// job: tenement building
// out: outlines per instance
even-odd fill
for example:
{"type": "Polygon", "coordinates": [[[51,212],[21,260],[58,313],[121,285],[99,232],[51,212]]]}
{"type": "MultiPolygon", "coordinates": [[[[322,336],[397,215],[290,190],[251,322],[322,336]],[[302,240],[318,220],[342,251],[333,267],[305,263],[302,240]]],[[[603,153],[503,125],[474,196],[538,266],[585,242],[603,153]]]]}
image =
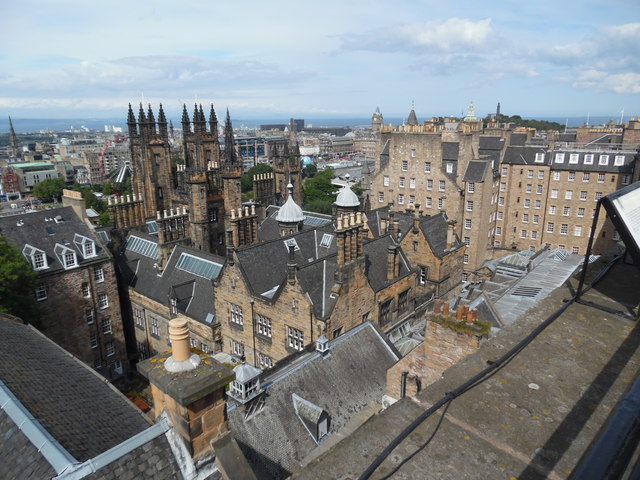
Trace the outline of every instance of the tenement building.
{"type": "Polygon", "coordinates": [[[112,256],[95,234],[79,217],[71,206],[0,218],[0,232],[7,241],[17,247],[38,275],[38,281],[34,294],[40,306],[40,327],[45,335],[108,378],[113,378],[123,373],[127,358],[118,291],[112,256]]]}

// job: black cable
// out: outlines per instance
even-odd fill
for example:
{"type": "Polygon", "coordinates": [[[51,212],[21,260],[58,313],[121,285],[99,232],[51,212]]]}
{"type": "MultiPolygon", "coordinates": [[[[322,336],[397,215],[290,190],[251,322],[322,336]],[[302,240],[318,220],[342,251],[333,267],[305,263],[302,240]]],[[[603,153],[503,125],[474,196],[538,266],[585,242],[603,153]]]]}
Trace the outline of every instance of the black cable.
{"type": "MultiPolygon", "coordinates": [[[[358,480],[367,480],[396,447],[414,430],[424,421],[444,405],[449,403],[466,392],[486,381],[506,365],[564,312],[576,301],[578,295],[576,294],[551,315],[522,340],[509,350],[506,354],[457,388],[447,394],[415,419],[399,434],[392,441],[376,458],[358,478],[358,480]]],[[[597,283],[621,256],[617,256],[607,264],[597,276],[590,282],[589,287],[597,283]]],[[[436,433],[444,417],[444,413],[439,423],[432,437],[436,433]]]]}

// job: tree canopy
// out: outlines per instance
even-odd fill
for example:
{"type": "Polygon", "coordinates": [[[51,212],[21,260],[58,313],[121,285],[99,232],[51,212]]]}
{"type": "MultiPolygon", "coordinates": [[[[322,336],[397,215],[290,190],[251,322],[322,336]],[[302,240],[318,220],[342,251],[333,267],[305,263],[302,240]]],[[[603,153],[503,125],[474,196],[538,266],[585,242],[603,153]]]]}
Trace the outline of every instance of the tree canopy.
{"type": "MultiPolygon", "coordinates": [[[[518,115],[509,116],[500,114],[497,118],[498,123],[512,123],[518,126],[533,128],[542,131],[554,130],[563,132],[564,126],[559,123],[542,120],[528,119],[524,119],[518,115]]],[[[485,123],[490,120],[490,116],[485,117],[485,123]]]]}
{"type": "Polygon", "coordinates": [[[336,187],[331,182],[334,177],[334,172],[332,168],[328,168],[318,173],[315,177],[306,179],[303,185],[304,208],[308,210],[320,213],[331,213],[332,205],[336,198],[336,187]]]}
{"type": "Polygon", "coordinates": [[[55,199],[61,199],[63,189],[66,188],[66,184],[65,179],[58,177],[59,178],[46,179],[35,185],[32,192],[34,196],[40,197],[45,202],[51,202],[55,199]]]}
{"type": "Polygon", "coordinates": [[[246,173],[242,175],[241,180],[241,188],[243,193],[251,192],[253,188],[253,177],[258,174],[269,173],[273,171],[272,167],[266,164],[257,164],[249,169],[246,173]]]}
{"type": "Polygon", "coordinates": [[[34,294],[37,279],[37,275],[30,265],[17,248],[0,236],[0,312],[5,312],[19,317],[31,323],[38,324],[39,315],[38,306],[34,294]]]}

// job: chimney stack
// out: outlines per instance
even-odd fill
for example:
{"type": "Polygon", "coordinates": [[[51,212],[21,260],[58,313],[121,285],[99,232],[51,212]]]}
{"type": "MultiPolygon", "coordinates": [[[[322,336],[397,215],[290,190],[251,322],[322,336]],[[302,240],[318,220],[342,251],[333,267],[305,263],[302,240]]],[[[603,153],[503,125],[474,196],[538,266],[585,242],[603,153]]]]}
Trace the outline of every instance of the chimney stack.
{"type": "Polygon", "coordinates": [[[447,223],[447,232],[446,249],[450,249],[454,248],[455,244],[455,227],[456,221],[454,220],[448,220],[447,223]]]}
{"type": "Polygon", "coordinates": [[[170,321],[170,332],[173,350],[155,356],[139,363],[137,367],[139,372],[149,380],[152,392],[155,418],[166,412],[178,434],[194,459],[200,459],[213,452],[212,443],[228,434],[228,427],[226,417],[225,388],[235,377],[232,370],[212,359],[209,355],[192,353],[189,347],[188,318],[179,317],[170,321]]]}
{"type": "Polygon", "coordinates": [[[288,283],[292,285],[296,283],[296,271],[297,265],[295,261],[295,247],[292,245],[288,245],[289,255],[287,267],[288,271],[288,283]]]}
{"type": "Polygon", "coordinates": [[[396,272],[397,256],[397,247],[391,244],[388,248],[388,254],[387,277],[387,281],[390,282],[394,280],[397,276],[396,272]]]}

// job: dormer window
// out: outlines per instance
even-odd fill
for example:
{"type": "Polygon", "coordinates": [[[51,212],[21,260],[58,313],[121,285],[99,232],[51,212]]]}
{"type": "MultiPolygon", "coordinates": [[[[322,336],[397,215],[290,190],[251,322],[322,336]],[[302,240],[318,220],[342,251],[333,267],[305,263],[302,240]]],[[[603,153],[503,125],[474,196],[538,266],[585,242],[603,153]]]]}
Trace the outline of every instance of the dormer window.
{"type": "Polygon", "coordinates": [[[26,244],[24,247],[22,252],[23,254],[31,264],[34,270],[40,270],[48,268],[48,264],[45,252],[30,245],[26,244]]]}
{"type": "Polygon", "coordinates": [[[318,443],[326,437],[329,431],[329,425],[330,421],[328,413],[323,409],[317,405],[293,393],[292,396],[293,406],[296,414],[310,434],[316,443],[318,443]]]}
{"type": "Polygon", "coordinates": [[[65,269],[73,268],[73,267],[77,266],[77,259],[76,252],[67,246],[60,244],[56,244],[54,250],[59,261],[61,262],[65,269]]]}
{"type": "Polygon", "coordinates": [[[90,258],[96,256],[96,251],[95,244],[93,240],[89,238],[79,234],[75,234],[74,238],[74,242],[80,251],[81,251],[84,258],[90,258]]]}

